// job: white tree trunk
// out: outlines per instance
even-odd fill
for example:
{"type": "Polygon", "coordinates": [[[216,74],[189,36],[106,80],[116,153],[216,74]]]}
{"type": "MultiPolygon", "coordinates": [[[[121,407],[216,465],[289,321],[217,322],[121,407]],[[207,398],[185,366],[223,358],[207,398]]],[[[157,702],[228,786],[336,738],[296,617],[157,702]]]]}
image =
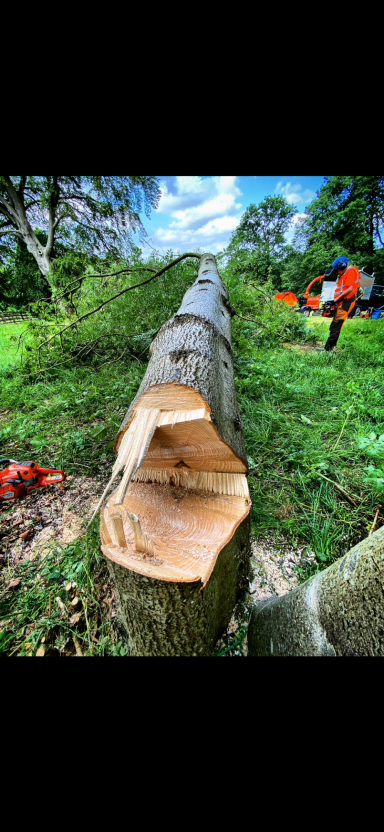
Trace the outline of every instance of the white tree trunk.
{"type": "Polygon", "coordinates": [[[33,256],[42,274],[46,277],[51,267],[51,262],[46,249],[41,245],[34,232],[27,218],[24,206],[10,178],[6,177],[6,184],[9,200],[7,203],[3,203],[7,214],[17,236],[24,241],[30,254],[33,256]]]}
{"type": "Polygon", "coordinates": [[[40,243],[27,220],[20,224],[19,237],[23,240],[26,245],[29,252],[34,258],[42,274],[47,277],[51,267],[51,263],[50,259],[46,254],[44,247],[40,243]]]}
{"type": "Polygon", "coordinates": [[[114,470],[114,479],[122,468],[126,470],[122,483],[103,508],[101,524],[103,550],[115,581],[133,652],[137,655],[209,655],[217,639],[229,622],[235,604],[249,575],[249,518],[251,506],[247,481],[248,470],[241,422],[236,398],[231,339],[231,309],[227,292],[219,276],[213,255],[203,255],[197,281],[187,293],[178,314],[161,329],[152,345],[152,356],[142,385],[124,420],[116,442],[118,457],[114,470]]]}

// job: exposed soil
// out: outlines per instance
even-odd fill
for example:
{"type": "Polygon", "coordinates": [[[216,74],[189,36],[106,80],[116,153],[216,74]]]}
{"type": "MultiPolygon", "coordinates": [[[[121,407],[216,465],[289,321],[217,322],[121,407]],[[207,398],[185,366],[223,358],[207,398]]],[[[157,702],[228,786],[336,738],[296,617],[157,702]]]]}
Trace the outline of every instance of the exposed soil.
{"type": "Polygon", "coordinates": [[[238,604],[226,633],[219,642],[216,648],[218,654],[235,657],[246,656],[248,652],[247,637],[246,633],[252,608],[258,602],[285,595],[299,586],[298,567],[308,568],[316,557],[303,548],[293,548],[282,540],[275,540],[271,538],[251,540],[251,580],[249,590],[243,603],[238,604]]]}
{"type": "Polygon", "coordinates": [[[9,502],[0,502],[0,564],[14,566],[18,565],[21,561],[43,555],[55,543],[64,547],[84,533],[86,525],[94,510],[107,480],[84,477],[69,476],[63,485],[39,490],[24,498],[9,502]]]}

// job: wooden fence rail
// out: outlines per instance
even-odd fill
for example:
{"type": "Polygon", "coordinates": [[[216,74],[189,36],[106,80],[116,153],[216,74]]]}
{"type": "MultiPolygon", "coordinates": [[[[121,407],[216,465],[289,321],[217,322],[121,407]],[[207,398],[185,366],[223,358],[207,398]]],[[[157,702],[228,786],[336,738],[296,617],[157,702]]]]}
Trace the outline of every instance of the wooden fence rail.
{"type": "Polygon", "coordinates": [[[25,321],[29,321],[31,320],[30,316],[24,313],[4,313],[0,312],[0,325],[4,325],[14,323],[20,323],[25,321]]]}

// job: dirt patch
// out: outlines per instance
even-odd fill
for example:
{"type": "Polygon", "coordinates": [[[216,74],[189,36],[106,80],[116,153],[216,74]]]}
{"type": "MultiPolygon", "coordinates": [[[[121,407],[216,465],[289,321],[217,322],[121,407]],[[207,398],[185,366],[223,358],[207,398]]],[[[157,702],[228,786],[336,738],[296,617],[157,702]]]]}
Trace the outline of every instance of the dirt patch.
{"type": "Polygon", "coordinates": [[[299,586],[299,580],[297,568],[304,565],[308,566],[313,560],[314,556],[305,555],[303,548],[294,548],[277,544],[272,540],[252,541],[252,567],[254,576],[250,586],[250,594],[253,604],[274,597],[284,595],[299,586]]]}
{"type": "Polygon", "coordinates": [[[215,650],[216,655],[237,657],[248,656],[247,632],[249,621],[253,606],[259,602],[285,595],[299,586],[299,580],[298,567],[307,568],[314,562],[315,555],[307,552],[304,548],[295,548],[286,543],[272,539],[260,539],[251,541],[251,579],[249,590],[243,603],[238,604],[228,628],[227,632],[218,643],[215,650]]]}
{"type": "Polygon", "coordinates": [[[317,341],[316,344],[296,344],[284,343],[283,348],[288,350],[292,352],[298,352],[302,354],[306,353],[317,352],[318,348],[324,346],[324,341],[317,341]]]}
{"type": "Polygon", "coordinates": [[[0,565],[8,564],[15,566],[24,560],[43,555],[56,543],[64,547],[70,544],[85,532],[86,526],[97,504],[107,480],[84,477],[69,476],[66,481],[63,488],[57,487],[39,490],[28,496],[11,503],[0,503],[0,565]]]}

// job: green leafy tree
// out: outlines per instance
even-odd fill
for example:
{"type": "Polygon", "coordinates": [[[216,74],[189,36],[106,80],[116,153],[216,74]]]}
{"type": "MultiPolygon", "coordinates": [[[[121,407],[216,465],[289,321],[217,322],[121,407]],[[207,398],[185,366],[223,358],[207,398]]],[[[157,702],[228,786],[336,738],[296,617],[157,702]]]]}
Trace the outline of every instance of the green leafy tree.
{"type": "Polygon", "coordinates": [[[333,258],[341,254],[346,254],[360,266],[371,272],[375,271],[379,277],[384,278],[384,176],[332,176],[327,178],[317,197],[307,210],[308,215],[297,232],[296,243],[310,253],[311,264],[320,275],[333,258]]]}
{"type": "MultiPolygon", "coordinates": [[[[0,302],[3,308],[12,307],[23,307],[42,298],[50,298],[51,291],[48,282],[42,275],[35,261],[22,240],[18,240],[14,246],[0,246],[0,302]]],[[[37,232],[40,243],[45,244],[45,235],[37,232]]]]}
{"type": "Polygon", "coordinates": [[[23,241],[36,262],[42,275],[49,278],[55,250],[60,242],[67,248],[101,256],[123,254],[129,250],[134,231],[146,235],[139,215],[143,210],[149,215],[152,208],[157,208],[160,195],[158,178],[154,176],[0,176],[0,240],[18,239],[23,241]],[[34,230],[40,227],[46,234],[46,244],[42,244],[34,230]]]}
{"type": "Polygon", "coordinates": [[[244,214],[238,228],[232,236],[228,252],[231,256],[231,264],[232,270],[241,279],[246,282],[257,280],[260,284],[272,279],[274,288],[280,290],[281,286],[281,266],[284,256],[286,241],[286,235],[289,230],[296,211],[283,196],[268,197],[258,205],[251,205],[244,214]]]}
{"type": "Polygon", "coordinates": [[[289,230],[296,211],[287,201],[284,197],[278,196],[274,197],[268,197],[258,205],[250,205],[245,213],[237,230],[233,234],[230,246],[231,251],[241,248],[251,252],[258,250],[262,252],[269,258],[275,258],[281,256],[286,242],[286,235],[289,230]]]}

